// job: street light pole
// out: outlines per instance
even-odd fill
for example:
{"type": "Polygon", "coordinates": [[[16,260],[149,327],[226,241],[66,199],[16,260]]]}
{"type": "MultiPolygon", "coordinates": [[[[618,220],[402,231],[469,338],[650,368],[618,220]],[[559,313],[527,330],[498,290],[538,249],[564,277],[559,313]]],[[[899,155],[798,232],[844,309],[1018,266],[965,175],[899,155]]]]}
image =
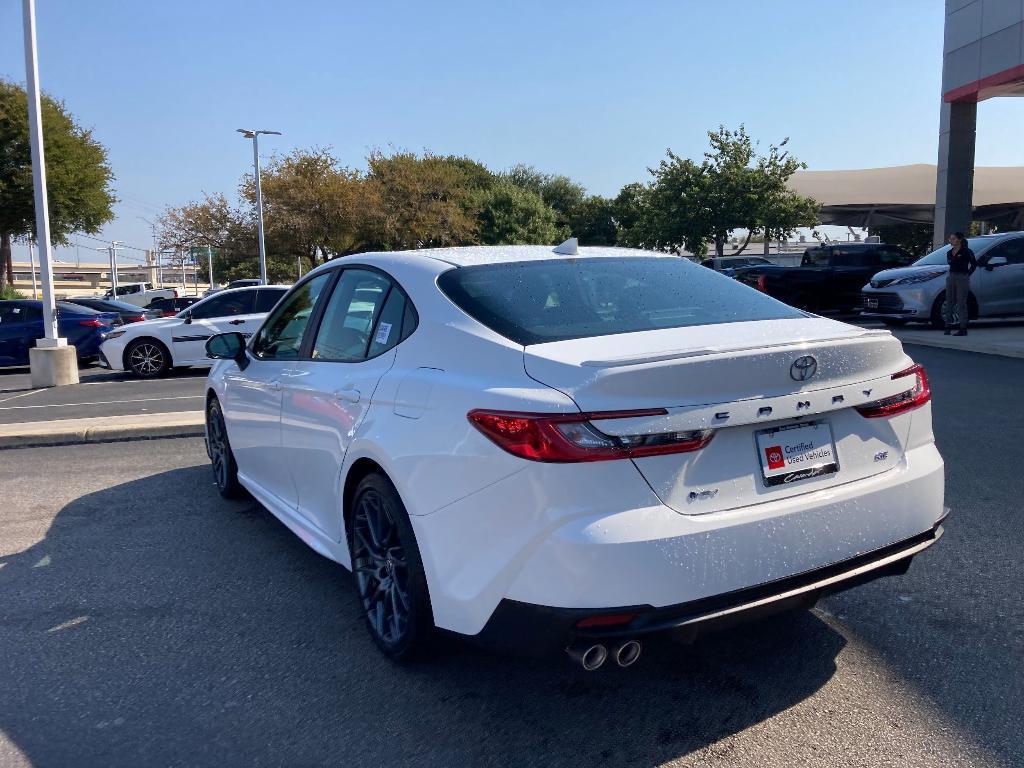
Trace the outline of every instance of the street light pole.
{"type": "Polygon", "coordinates": [[[214,284],[213,281],[213,270],[212,251],[212,247],[207,244],[208,267],[209,271],[209,286],[212,290],[214,284]]]}
{"type": "Polygon", "coordinates": [[[34,0],[23,0],[23,9],[29,125],[36,225],[36,241],[39,246],[40,265],[43,299],[44,339],[36,345],[45,349],[66,346],[66,341],[58,336],[52,273],[51,241],[46,188],[46,175],[41,114],[41,103],[37,59],[35,5],[34,0]]]}
{"type": "Polygon", "coordinates": [[[264,236],[263,210],[258,145],[258,135],[281,135],[279,131],[240,129],[236,130],[253,141],[253,162],[254,172],[257,216],[260,280],[263,285],[268,283],[264,236]]]}
{"type": "Polygon", "coordinates": [[[36,224],[35,240],[39,248],[40,272],[42,288],[43,337],[36,340],[35,347],[29,350],[31,387],[36,388],[73,384],[79,381],[76,349],[67,344],[67,340],[59,335],[52,272],[52,248],[46,187],[46,173],[37,54],[35,4],[34,0],[23,0],[23,13],[29,131],[36,224]]]}

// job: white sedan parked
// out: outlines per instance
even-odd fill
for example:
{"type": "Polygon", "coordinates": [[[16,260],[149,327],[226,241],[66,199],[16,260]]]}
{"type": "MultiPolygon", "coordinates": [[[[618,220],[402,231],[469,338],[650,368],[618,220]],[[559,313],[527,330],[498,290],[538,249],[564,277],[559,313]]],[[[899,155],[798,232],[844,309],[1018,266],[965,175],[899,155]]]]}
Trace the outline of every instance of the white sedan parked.
{"type": "Polygon", "coordinates": [[[246,489],[317,552],[350,568],[371,636],[395,660],[413,657],[436,628],[519,649],[565,649],[587,669],[636,661],[645,635],[660,631],[695,633],[770,611],[811,605],[822,594],[906,570],[911,558],[939,539],[943,517],[943,463],[932,438],[929,380],[888,331],[857,328],[796,310],[739,283],[677,257],[611,248],[562,247],[485,247],[355,255],[313,271],[291,290],[249,342],[234,333],[213,337],[206,346],[218,360],[207,379],[207,440],[217,486],[226,497],[246,489]]]}
{"type": "Polygon", "coordinates": [[[171,368],[181,366],[208,366],[212,363],[205,352],[205,343],[211,336],[228,331],[237,331],[248,337],[258,328],[268,313],[288,290],[288,286],[260,286],[223,291],[197,302],[174,316],[127,325],[106,335],[100,350],[100,365],[115,370],[125,370],[144,378],[153,378],[165,375],[171,368]]]}

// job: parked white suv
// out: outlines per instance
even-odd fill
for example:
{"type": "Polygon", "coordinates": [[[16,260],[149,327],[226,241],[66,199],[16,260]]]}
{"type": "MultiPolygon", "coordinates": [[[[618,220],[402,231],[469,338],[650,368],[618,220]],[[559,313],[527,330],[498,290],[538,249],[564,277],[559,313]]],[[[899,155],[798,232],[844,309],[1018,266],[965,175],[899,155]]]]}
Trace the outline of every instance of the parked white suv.
{"type": "Polygon", "coordinates": [[[172,288],[154,289],[151,283],[130,284],[118,285],[116,293],[112,287],[105,292],[104,297],[110,299],[114,299],[142,307],[147,307],[153,300],[166,298],[171,300],[179,297],[178,291],[172,288]]]}
{"type": "Polygon", "coordinates": [[[100,365],[115,370],[125,370],[145,379],[163,376],[173,367],[211,365],[205,351],[205,343],[211,336],[228,331],[236,331],[248,337],[258,328],[268,313],[288,290],[287,286],[262,286],[221,291],[190,306],[174,316],[131,324],[107,334],[100,348],[100,365]]]}
{"type": "MultiPolygon", "coordinates": [[[[947,256],[950,246],[945,245],[907,267],[880,271],[862,288],[862,315],[876,317],[889,324],[898,325],[913,321],[927,322],[936,328],[944,328],[943,307],[945,300],[945,279],[948,271],[947,256]]],[[[1024,315],[1024,231],[967,238],[969,246],[977,258],[979,266],[971,278],[968,306],[971,319],[1024,315]]]]}
{"type": "Polygon", "coordinates": [[[218,359],[207,378],[207,437],[216,483],[226,497],[244,488],[317,552],[355,571],[354,585],[373,639],[392,658],[410,658],[436,627],[520,650],[565,649],[587,669],[635,662],[645,635],[665,630],[690,635],[737,618],[812,604],[821,595],[904,569],[943,532],[943,463],[933,441],[928,378],[889,332],[855,327],[793,309],[739,282],[675,256],[612,248],[507,246],[354,255],[319,267],[294,286],[250,341],[231,333],[210,338],[206,351],[218,359]]]}

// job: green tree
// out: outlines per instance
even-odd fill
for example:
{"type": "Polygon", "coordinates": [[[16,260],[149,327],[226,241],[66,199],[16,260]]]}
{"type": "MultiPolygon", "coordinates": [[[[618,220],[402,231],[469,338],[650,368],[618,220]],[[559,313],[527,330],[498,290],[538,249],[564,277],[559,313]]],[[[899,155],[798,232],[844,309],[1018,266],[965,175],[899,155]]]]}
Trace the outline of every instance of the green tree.
{"type": "Polygon", "coordinates": [[[528,165],[519,164],[500,175],[501,179],[522,188],[538,194],[546,204],[556,212],[556,222],[565,237],[579,234],[570,232],[574,210],[582,204],[586,196],[585,188],[563,175],[548,174],[528,165]]]}
{"type": "Polygon", "coordinates": [[[868,227],[869,234],[879,236],[882,242],[898,246],[903,248],[914,256],[922,256],[932,250],[933,224],[929,223],[894,223],[868,227]]]}
{"type": "Polygon", "coordinates": [[[617,207],[629,207],[628,222],[620,221],[620,242],[672,251],[683,248],[698,256],[705,255],[708,241],[714,242],[719,256],[723,253],[725,243],[734,230],[745,229],[748,239],[758,233],[772,237],[787,236],[800,226],[812,226],[817,220],[817,205],[813,200],[799,196],[787,187],[786,182],[794,172],[805,166],[783,149],[789,140],[770,146],[767,154],[760,155],[744,127],[735,132],[722,127],[708,133],[710,147],[701,162],[680,157],[669,150],[657,168],[650,169],[653,178],[643,189],[631,188],[617,207]]]}
{"type": "MultiPolygon", "coordinates": [[[[345,167],[327,149],[315,148],[310,150],[297,150],[286,156],[273,158],[263,171],[261,177],[268,248],[272,245],[275,253],[289,258],[293,265],[297,256],[314,266],[329,258],[359,250],[367,238],[363,174],[345,167]]],[[[241,185],[241,196],[255,209],[255,189],[253,177],[248,175],[241,185]]]]}
{"type": "Polygon", "coordinates": [[[421,157],[409,152],[399,152],[389,155],[376,151],[368,157],[369,172],[363,189],[368,201],[367,225],[371,247],[387,250],[463,245],[477,242],[480,190],[472,182],[481,176],[473,169],[469,169],[463,159],[439,156],[427,153],[421,157]]]}
{"type": "Polygon", "coordinates": [[[540,244],[556,242],[560,234],[555,212],[536,192],[507,182],[499,182],[482,194],[479,217],[480,225],[480,241],[485,244],[540,244]]]}
{"type": "Polygon", "coordinates": [[[615,214],[615,201],[601,196],[594,195],[586,197],[572,208],[568,217],[568,226],[572,235],[576,237],[581,245],[616,245],[618,225],[615,214]]]}
{"type": "MultiPolygon", "coordinates": [[[[113,218],[112,206],[116,201],[112,188],[114,176],[108,163],[106,150],[93,136],[91,131],[78,125],[63,103],[44,94],[41,105],[51,238],[56,244],[66,244],[68,235],[75,232],[94,233],[113,218]]],[[[22,238],[35,238],[35,211],[26,94],[24,88],[0,78],[0,289],[7,282],[13,282],[12,240],[22,238]]]]}
{"type": "Polygon", "coordinates": [[[714,231],[709,211],[708,176],[706,169],[692,160],[679,157],[668,149],[666,159],[662,160],[657,168],[650,169],[653,179],[648,185],[631,185],[622,191],[616,201],[617,210],[626,212],[626,216],[620,222],[619,242],[624,245],[674,252],[685,249],[697,255],[706,253],[706,244],[714,231]]]}

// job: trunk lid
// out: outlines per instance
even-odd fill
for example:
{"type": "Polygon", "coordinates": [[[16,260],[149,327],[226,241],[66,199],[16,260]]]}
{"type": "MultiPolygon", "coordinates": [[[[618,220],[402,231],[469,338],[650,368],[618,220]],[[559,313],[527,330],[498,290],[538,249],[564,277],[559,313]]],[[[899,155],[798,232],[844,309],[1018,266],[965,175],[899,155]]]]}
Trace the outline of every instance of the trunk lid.
{"type": "Polygon", "coordinates": [[[903,456],[911,413],[888,419],[865,419],[852,407],[906,390],[906,381],[893,381],[891,375],[911,365],[899,342],[887,331],[867,330],[823,318],[807,318],[719,324],[581,339],[529,346],[524,349],[525,370],[532,378],[565,393],[585,412],[662,408],[669,412],[663,416],[602,420],[596,426],[607,434],[618,435],[711,429],[716,433],[710,444],[696,452],[634,459],[634,464],[665,504],[684,514],[703,514],[809,492],[868,477],[896,467],[903,456]],[[825,435],[831,434],[839,471],[790,483],[769,484],[764,477],[759,432],[806,423],[826,424],[825,435]],[[812,373],[796,361],[813,357],[812,373]]]}

